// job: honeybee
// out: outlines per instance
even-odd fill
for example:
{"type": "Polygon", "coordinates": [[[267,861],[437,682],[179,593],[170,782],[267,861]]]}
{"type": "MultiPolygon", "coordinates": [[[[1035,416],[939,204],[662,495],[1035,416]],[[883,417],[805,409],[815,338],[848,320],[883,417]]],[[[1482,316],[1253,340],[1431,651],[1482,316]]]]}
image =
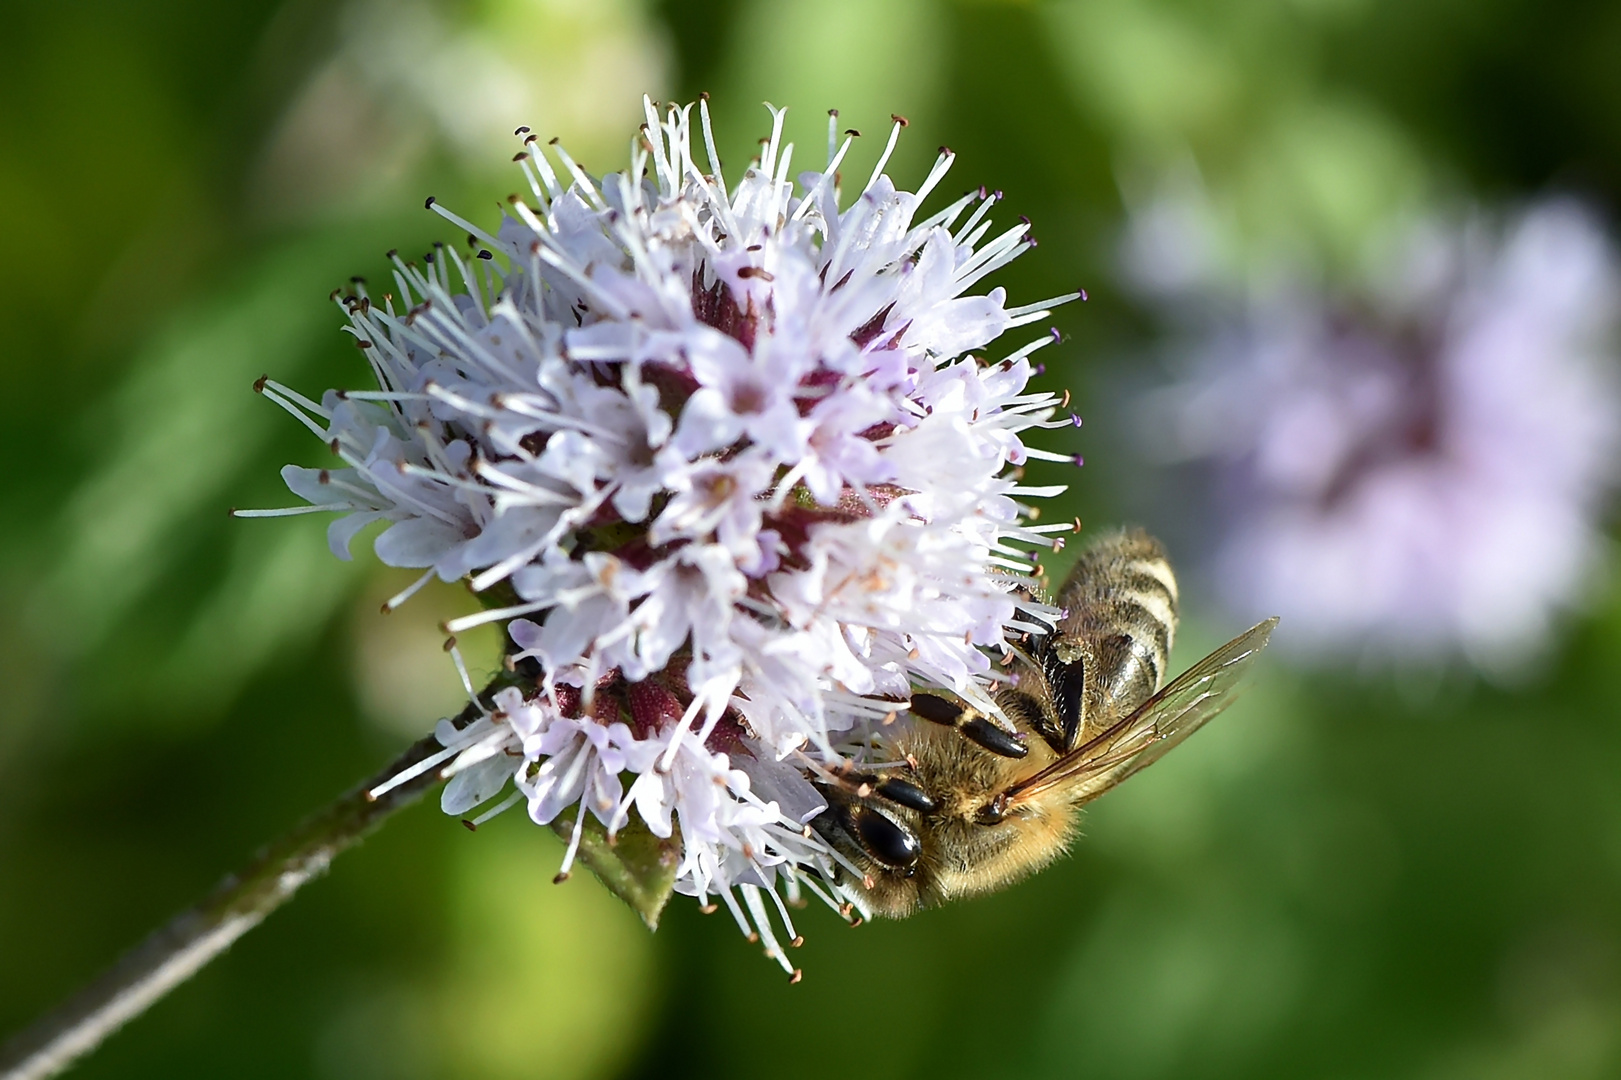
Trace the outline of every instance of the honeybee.
{"type": "Polygon", "coordinates": [[[993,698],[1009,725],[939,695],[917,693],[909,708],[917,720],[885,743],[902,765],[867,775],[847,775],[818,782],[830,806],[810,823],[860,874],[841,866],[839,885],[867,913],[898,918],[952,899],[997,890],[1044,867],[1064,851],[1075,833],[1080,808],[1158,759],[1231,703],[1241,676],[1267,642],[1277,618],[1266,620],[1225,644],[1161,689],[1177,624],[1177,582],[1161,545],[1141,530],[1109,534],[1085,550],[1057,596],[1063,616],[1051,632],[1033,638],[1012,665],[1017,676],[993,698]]]}

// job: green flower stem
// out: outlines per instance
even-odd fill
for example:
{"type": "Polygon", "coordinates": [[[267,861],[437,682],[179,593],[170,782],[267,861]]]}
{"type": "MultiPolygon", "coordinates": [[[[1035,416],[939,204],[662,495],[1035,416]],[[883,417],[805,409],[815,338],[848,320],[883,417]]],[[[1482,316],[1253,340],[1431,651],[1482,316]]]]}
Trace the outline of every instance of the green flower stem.
{"type": "MultiPolygon", "coordinates": [[[[228,876],[200,903],[173,919],[77,994],[10,1040],[0,1052],[0,1080],[39,1080],[59,1074],[208,963],[327,868],[333,858],[442,781],[435,767],[371,800],[366,793],[443,748],[432,736],[419,741],[370,781],[357,787],[265,849],[241,873],[228,876]]],[[[472,722],[480,713],[471,703],[454,721],[459,728],[472,722]]],[[[507,682],[499,679],[482,697],[507,682]]]]}

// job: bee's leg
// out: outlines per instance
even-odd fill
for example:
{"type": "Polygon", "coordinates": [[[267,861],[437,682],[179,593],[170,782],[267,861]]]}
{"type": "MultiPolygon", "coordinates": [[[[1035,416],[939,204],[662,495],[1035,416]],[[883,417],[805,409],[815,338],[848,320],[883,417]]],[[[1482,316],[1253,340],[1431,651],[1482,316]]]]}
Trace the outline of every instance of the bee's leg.
{"type": "Polygon", "coordinates": [[[1006,730],[972,708],[966,708],[945,698],[930,694],[916,694],[911,699],[910,710],[913,715],[925,720],[953,727],[965,737],[990,753],[1009,758],[1024,758],[1028,753],[1028,747],[1020,737],[1006,730]]]}

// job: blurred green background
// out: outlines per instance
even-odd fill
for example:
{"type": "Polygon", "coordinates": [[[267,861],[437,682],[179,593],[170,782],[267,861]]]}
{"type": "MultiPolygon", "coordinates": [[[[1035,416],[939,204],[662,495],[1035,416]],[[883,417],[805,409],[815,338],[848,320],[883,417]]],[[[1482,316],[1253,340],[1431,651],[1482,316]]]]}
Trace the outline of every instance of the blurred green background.
{"type": "MultiPolygon", "coordinates": [[[[451,237],[421,203],[427,193],[483,222],[520,179],[509,163],[516,124],[559,136],[593,172],[619,167],[646,91],[670,99],[712,91],[724,156],[741,161],[777,103],[814,167],[829,106],[870,135],[851,169],[874,159],[890,112],[912,118],[891,174],[911,187],[943,143],[960,155],[948,190],[988,184],[1034,220],[1041,246],[999,277],[1021,302],[1085,283],[1093,302],[1061,311],[1044,385],[1075,389],[1088,425],[1067,438],[1090,462],[1061,514],[1117,521],[1139,476],[1098,390],[1157,334],[1116,282],[1123,190],[1192,157],[1215,199],[1256,245],[1303,244],[1332,266],[1380,222],[1429,205],[1575,191],[1612,216],[1621,197],[1621,5],[1521,0],[451,0],[248,3],[7,0],[0,43],[0,376],[14,409],[0,434],[12,459],[0,495],[0,1033],[20,1027],[309,811],[388,759],[458,697],[434,623],[470,602],[462,590],[428,591],[390,618],[377,605],[403,583],[366,556],[332,561],[318,520],[231,521],[228,507],[285,504],[276,468],[320,457],[308,435],[249,389],[265,371],[310,393],[363,375],[326,294],[353,274],[380,273],[383,251],[451,237]]],[[[896,923],[846,929],[826,911],[804,913],[803,984],[791,987],[730,925],[678,899],[656,937],[585,876],[555,888],[556,842],[514,813],[471,835],[427,804],[405,813],[207,971],[119,1035],[74,1075],[90,1077],[469,1078],[664,1076],[1621,1077],[1621,597],[1599,589],[1590,612],[1563,625],[1554,660],[1509,689],[1457,670],[1397,673],[1271,666],[1246,701],[1165,763],[1099,804],[1073,857],[1014,891],[896,923]]],[[[1195,607],[1180,651],[1184,663],[1230,629],[1195,607]]],[[[467,642],[475,666],[492,666],[489,638],[467,642]]]]}

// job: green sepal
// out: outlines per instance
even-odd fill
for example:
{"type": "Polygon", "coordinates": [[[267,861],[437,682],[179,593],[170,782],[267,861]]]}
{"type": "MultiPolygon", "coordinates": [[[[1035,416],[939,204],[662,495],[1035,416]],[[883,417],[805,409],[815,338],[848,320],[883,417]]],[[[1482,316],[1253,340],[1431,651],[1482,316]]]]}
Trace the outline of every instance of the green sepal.
{"type": "MultiPolygon", "coordinates": [[[[509,579],[501,579],[482,591],[472,593],[485,610],[495,610],[519,605],[523,602],[509,579]]],[[[471,578],[462,579],[469,583],[469,592],[473,591],[470,586],[471,578]]]]}
{"type": "MultiPolygon", "coordinates": [[[[611,552],[616,551],[636,541],[645,539],[647,532],[646,523],[613,522],[593,527],[582,528],[577,531],[575,552],[581,554],[588,552],[611,552]]],[[[657,512],[650,509],[649,521],[657,512]]]]}
{"type": "MultiPolygon", "coordinates": [[[[650,930],[656,930],[663,910],[672,892],[681,857],[681,839],[678,825],[672,822],[672,836],[659,839],[634,813],[610,843],[606,828],[594,815],[587,813],[576,858],[588,867],[605,887],[634,910],[650,930]]],[[[571,837],[576,822],[572,815],[561,815],[551,823],[552,829],[566,841],[571,837]]]]}

